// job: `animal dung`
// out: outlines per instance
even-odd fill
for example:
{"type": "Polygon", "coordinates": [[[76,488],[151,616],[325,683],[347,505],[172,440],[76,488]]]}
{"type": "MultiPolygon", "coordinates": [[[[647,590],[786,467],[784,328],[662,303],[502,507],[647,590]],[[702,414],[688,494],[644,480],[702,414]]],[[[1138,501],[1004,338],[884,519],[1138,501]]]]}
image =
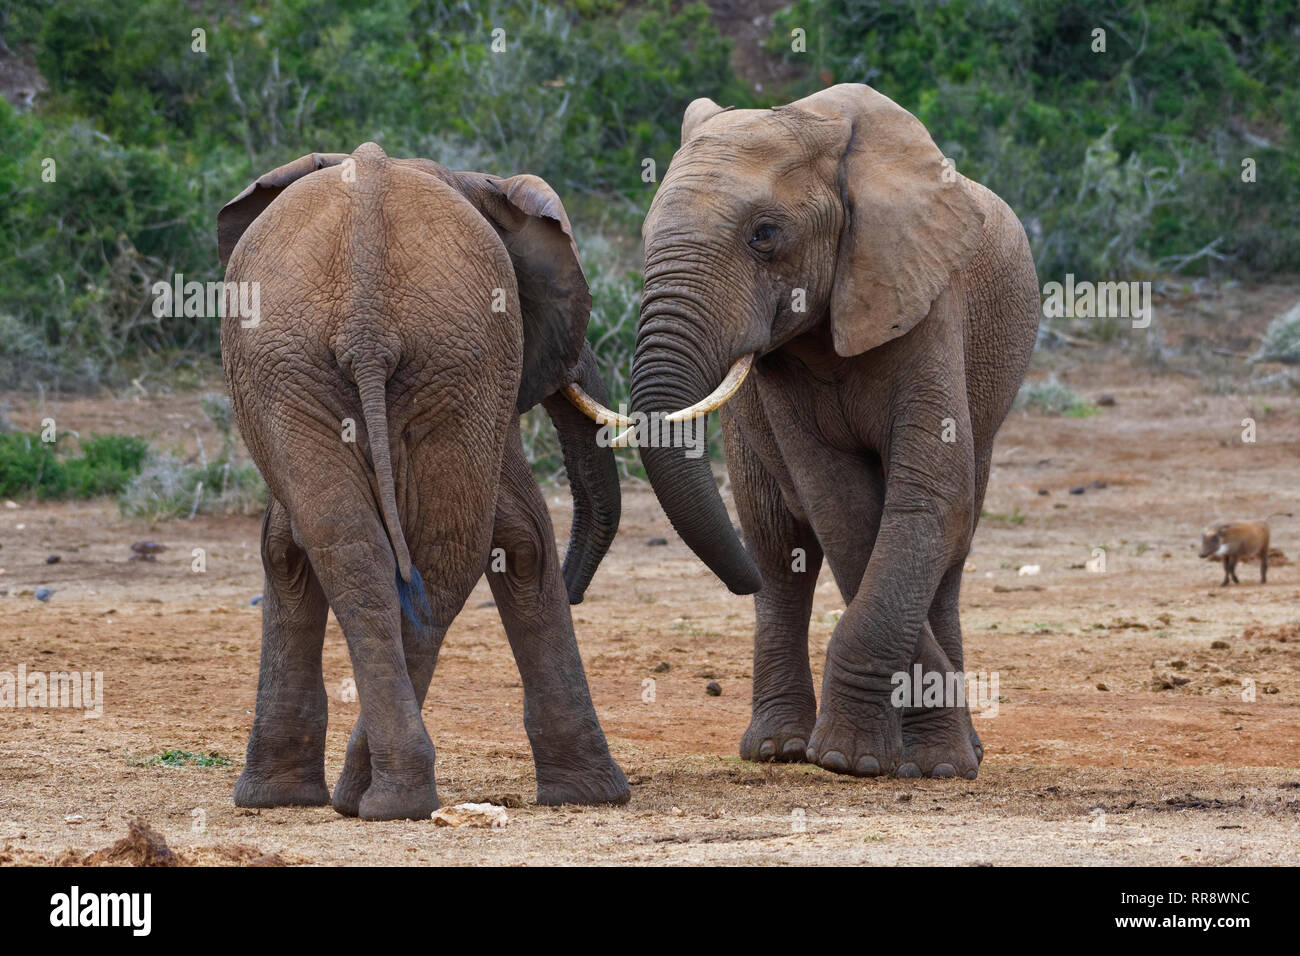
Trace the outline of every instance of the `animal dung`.
{"type": "Polygon", "coordinates": [[[431,818],[435,825],[441,827],[464,827],[498,829],[508,826],[509,819],[505,809],[490,803],[463,803],[449,807],[441,808],[433,813],[431,818]]]}
{"type": "Polygon", "coordinates": [[[721,696],[722,690],[720,683],[716,681],[709,681],[705,688],[707,694],[711,696],[721,696]]]}

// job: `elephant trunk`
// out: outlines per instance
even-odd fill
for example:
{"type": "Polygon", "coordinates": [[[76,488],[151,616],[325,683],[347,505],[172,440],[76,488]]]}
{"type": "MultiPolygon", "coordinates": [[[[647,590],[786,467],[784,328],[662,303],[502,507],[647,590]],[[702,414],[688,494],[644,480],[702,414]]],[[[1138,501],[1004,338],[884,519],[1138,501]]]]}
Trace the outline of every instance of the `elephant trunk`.
{"type": "MultiPolygon", "coordinates": [[[[620,520],[621,498],[617,467],[612,447],[597,442],[601,426],[591,421],[571,403],[561,390],[541,402],[557,431],[573,500],[573,516],[570,539],[563,566],[563,576],[570,603],[579,605],[596,570],[613,540],[620,520]]],[[[598,402],[607,402],[607,394],[589,346],[584,345],[574,376],[575,383],[598,402]]]]}
{"type": "MultiPolygon", "coordinates": [[[[687,448],[671,445],[656,447],[644,442],[640,448],[641,458],[654,491],[678,535],[734,594],[754,594],[763,583],[758,568],[740,541],[715,482],[707,452],[691,457],[687,448]]],[[[632,368],[631,403],[636,413],[665,415],[691,406],[715,390],[726,369],[700,368],[699,348],[664,327],[674,324],[671,316],[655,317],[652,309],[644,311],[632,368]]]]}

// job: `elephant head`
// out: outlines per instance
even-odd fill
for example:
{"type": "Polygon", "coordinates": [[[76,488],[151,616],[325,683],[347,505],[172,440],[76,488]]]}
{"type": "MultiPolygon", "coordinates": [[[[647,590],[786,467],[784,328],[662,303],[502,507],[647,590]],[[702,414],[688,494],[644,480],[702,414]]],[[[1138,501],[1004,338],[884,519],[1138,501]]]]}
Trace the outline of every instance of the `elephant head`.
{"type": "MultiPolygon", "coordinates": [[[[714,410],[739,388],[753,361],[820,327],[842,358],[858,355],[903,335],[919,322],[975,250],[983,223],[982,212],[917,119],[884,96],[864,85],[844,84],[772,110],[730,110],[702,98],[685,111],[681,144],[644,221],[645,281],[631,379],[632,407],[640,414],[668,413],[668,420],[680,420],[714,410]]],[[[656,494],[679,535],[734,593],[752,593],[761,587],[760,573],[735,533],[705,457],[689,457],[681,447],[642,447],[641,456],[656,494]]]]}
{"type": "MultiPolygon", "coordinates": [[[[565,401],[605,401],[605,391],[585,337],[592,301],[566,213],[556,193],[540,177],[524,174],[506,179],[475,172],[452,171],[424,159],[389,159],[372,143],[358,148],[372,151],[384,164],[436,177],[457,190],[495,229],[512,261],[522,314],[523,360],[516,406],[521,414],[541,402],[557,429],[574,502],[571,537],[562,572],[571,603],[578,603],[618,529],[621,506],[617,469],[612,449],[595,442],[598,429],[565,401]]],[[[264,174],[224,206],[218,216],[218,244],[221,263],[226,266],[244,232],[281,194],[299,180],[320,169],[349,162],[354,157],[338,153],[313,153],[264,174]]]]}

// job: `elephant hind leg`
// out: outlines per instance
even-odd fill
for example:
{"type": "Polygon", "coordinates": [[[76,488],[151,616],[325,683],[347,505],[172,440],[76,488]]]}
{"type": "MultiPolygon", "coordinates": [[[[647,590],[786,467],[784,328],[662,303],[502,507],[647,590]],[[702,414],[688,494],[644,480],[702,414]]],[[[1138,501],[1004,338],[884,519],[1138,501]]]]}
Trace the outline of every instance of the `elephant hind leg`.
{"type": "Polygon", "coordinates": [[[321,653],[328,609],[325,596],[304,551],[293,539],[289,515],[280,501],[269,501],[263,522],[261,548],[265,573],[262,647],[255,717],[247,749],[245,767],[235,787],[235,804],[244,807],[264,807],[326,804],[330,800],[324,777],[324,755],[327,718],[327,700],[322,675],[321,653]]]}
{"type": "Polygon", "coordinates": [[[929,622],[923,625],[911,674],[906,676],[912,681],[912,706],[905,708],[902,716],[903,760],[896,773],[901,777],[950,777],[975,779],[982,756],[970,717],[964,675],[959,668],[954,667],[937,641],[929,622]],[[927,694],[927,678],[937,686],[937,693],[932,697],[927,694]],[[923,679],[920,687],[914,685],[918,666],[923,679]]]}
{"type": "MultiPolygon", "coordinates": [[[[962,632],[959,614],[959,598],[965,558],[951,566],[941,580],[930,609],[927,627],[933,632],[930,639],[936,642],[941,653],[946,659],[940,662],[945,673],[960,675],[964,674],[964,657],[962,632]]],[[[969,701],[959,709],[978,761],[982,762],[984,752],[982,742],[971,721],[969,701]]],[[[909,722],[917,723],[905,713],[904,718],[905,735],[909,722]]],[[[926,639],[923,633],[922,642],[926,639]]]]}
{"type": "Polygon", "coordinates": [[[810,669],[808,646],[809,620],[824,551],[808,523],[796,517],[787,506],[779,484],[765,469],[758,455],[747,445],[734,419],[724,410],[723,423],[731,481],[746,544],[759,567],[764,585],[755,595],[755,617],[752,706],[751,721],[740,742],[740,755],[744,760],[803,762],[816,717],[816,697],[810,669]]]}
{"type": "Polygon", "coordinates": [[[402,642],[402,610],[398,598],[396,560],[364,476],[341,473],[333,484],[322,487],[290,474],[287,487],[304,490],[300,499],[289,505],[295,529],[347,641],[361,707],[371,767],[370,782],[355,807],[363,819],[426,819],[438,805],[434,771],[435,755],[407,669],[402,642]]]}
{"type": "Polygon", "coordinates": [[[625,776],[611,756],[593,704],[576,639],[549,514],[523,451],[516,422],[506,441],[492,540],[493,555],[504,554],[504,567],[489,562],[487,576],[520,673],[524,696],[524,724],[532,748],[537,779],[537,799],[540,804],[584,804],[625,803],[631,796],[625,776]]]}

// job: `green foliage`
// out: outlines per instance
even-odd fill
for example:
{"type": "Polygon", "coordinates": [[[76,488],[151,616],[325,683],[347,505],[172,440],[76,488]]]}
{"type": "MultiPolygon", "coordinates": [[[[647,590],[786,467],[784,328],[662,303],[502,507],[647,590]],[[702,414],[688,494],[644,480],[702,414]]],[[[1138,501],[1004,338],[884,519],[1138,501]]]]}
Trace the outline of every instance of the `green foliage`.
{"type": "Polygon", "coordinates": [[[182,767],[188,765],[203,767],[225,767],[231,765],[231,759],[217,752],[197,753],[175,749],[167,749],[143,761],[138,765],[153,766],[182,767]]]}
{"type": "Polygon", "coordinates": [[[233,411],[228,397],[219,393],[205,393],[200,402],[205,414],[223,436],[222,448],[217,460],[209,461],[200,446],[199,462],[166,451],[150,455],[143,469],[119,495],[119,507],[123,515],[157,521],[200,514],[257,513],[266,506],[269,491],[254,464],[236,460],[233,432],[233,411]]]}
{"type": "Polygon", "coordinates": [[[116,435],[92,436],[79,440],[81,454],[77,456],[60,456],[56,451],[56,443],[44,443],[38,436],[6,431],[0,434],[0,496],[9,497],[65,498],[80,499],[120,493],[142,468],[147,449],[146,443],[139,438],[116,435]]]}
{"type": "MultiPolygon", "coordinates": [[[[625,396],[639,294],[635,233],[656,186],[642,181],[642,162],[652,158],[661,177],[677,144],[682,109],[698,95],[743,107],[784,102],[834,82],[868,82],[919,116],[958,169],[1004,196],[1025,224],[1042,279],[1136,279],[1163,271],[1257,273],[1300,271],[1300,86],[1300,10],[1288,0],[798,0],[777,18],[767,50],[788,59],[796,80],[755,93],[732,73],[729,48],[703,3],[674,0],[458,0],[193,0],[17,0],[0,11],[0,36],[13,50],[31,50],[50,89],[30,114],[0,109],[0,380],[65,389],[127,383],[139,365],[219,351],[216,318],[154,318],[150,286],[180,273],[202,282],[219,278],[213,230],[219,207],[260,173],[312,150],[345,151],[373,139],[394,156],[426,156],[453,167],[541,175],[560,191],[573,219],[596,301],[589,332],[616,402],[625,396]],[[793,27],[807,31],[807,54],[789,52],[793,27]],[[1090,50],[1096,28],[1106,30],[1106,53],[1090,50]],[[1242,182],[1244,159],[1254,160],[1257,182],[1242,182]],[[46,158],[56,161],[56,181],[41,179],[46,158]],[[195,51],[193,30],[202,28],[205,50],[195,51]],[[506,49],[492,49],[498,28],[506,49]]],[[[199,481],[157,477],[164,498],[199,481]]],[[[554,456],[538,430],[539,455],[554,456]]]]}
{"type": "Polygon", "coordinates": [[[959,170],[1001,194],[1025,223],[1043,280],[1071,272],[1081,278],[1139,277],[1160,268],[1270,272],[1300,268],[1300,130],[1295,121],[1300,102],[1295,78],[1300,72],[1300,10],[1292,0],[912,0],[800,0],[779,18],[771,49],[789,51],[789,29],[805,28],[812,65],[800,91],[813,92],[828,72],[837,82],[867,82],[919,116],[959,170]],[[1242,161],[1255,159],[1258,182],[1242,182],[1242,161]],[[1106,52],[1092,52],[1094,29],[1105,29],[1106,52]]]}
{"type": "Polygon", "coordinates": [[[1021,386],[1014,403],[1013,407],[1027,410],[1046,415],[1062,415],[1073,418],[1085,418],[1100,413],[1099,407],[1088,401],[1071,388],[1052,378],[1044,381],[1027,382],[1021,386]]]}
{"type": "Polygon", "coordinates": [[[1275,361],[1290,364],[1300,364],[1300,302],[1287,312],[1273,320],[1268,327],[1260,347],[1253,359],[1257,361],[1275,361]]]}

